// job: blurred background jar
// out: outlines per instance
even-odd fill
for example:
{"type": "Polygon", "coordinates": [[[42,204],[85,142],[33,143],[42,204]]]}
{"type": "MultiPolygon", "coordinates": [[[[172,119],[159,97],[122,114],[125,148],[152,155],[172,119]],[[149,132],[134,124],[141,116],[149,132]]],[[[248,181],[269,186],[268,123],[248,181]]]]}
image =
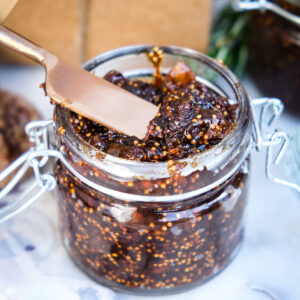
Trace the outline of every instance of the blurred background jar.
{"type": "Polygon", "coordinates": [[[283,101],[289,112],[300,115],[300,104],[297,99],[300,91],[300,0],[234,0],[221,2],[216,0],[216,2],[220,4],[221,10],[214,22],[209,46],[207,54],[223,62],[240,78],[244,77],[245,73],[250,75],[253,81],[263,95],[270,97],[277,97],[283,101]]]}
{"type": "MultiPolygon", "coordinates": [[[[266,10],[264,11],[254,11],[252,18],[252,24],[250,48],[250,59],[249,70],[252,78],[260,90],[265,96],[276,97],[280,98],[290,112],[300,114],[300,103],[299,99],[300,85],[300,23],[291,18],[286,18],[272,11],[266,10]]],[[[277,5],[286,12],[290,12],[300,20],[300,0],[272,0],[268,1],[277,5]]]]}

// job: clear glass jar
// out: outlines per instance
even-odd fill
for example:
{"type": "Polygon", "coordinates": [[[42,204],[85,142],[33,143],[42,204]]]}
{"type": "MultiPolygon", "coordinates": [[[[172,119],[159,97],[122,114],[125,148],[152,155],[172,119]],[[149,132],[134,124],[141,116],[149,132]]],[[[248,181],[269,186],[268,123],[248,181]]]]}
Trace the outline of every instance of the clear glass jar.
{"type": "MultiPolygon", "coordinates": [[[[209,85],[218,92],[227,94],[232,102],[239,103],[240,107],[237,118],[237,125],[229,136],[212,149],[200,155],[186,159],[157,163],[135,162],[110,156],[92,147],[78,136],[69,122],[68,111],[57,106],[55,112],[55,122],[57,147],[62,149],[66,161],[79,173],[92,182],[105,188],[101,191],[93,188],[79,179],[61,161],[55,164],[55,173],[58,183],[58,195],[61,231],[65,246],[75,263],[98,282],[119,290],[131,291],[135,293],[156,292],[161,293],[174,291],[198,284],[212,277],[226,267],[237,251],[243,238],[243,218],[247,194],[249,161],[246,157],[252,135],[252,127],[248,97],[244,90],[231,74],[206,57],[190,50],[172,47],[165,47],[162,67],[165,72],[173,66],[176,61],[187,61],[201,81],[209,80],[209,85]]],[[[146,54],[152,47],[132,47],[109,52],[85,64],[85,68],[99,76],[103,76],[107,71],[115,69],[130,77],[146,77],[152,75],[153,71],[146,54]]]]}
{"type": "MultiPolygon", "coordinates": [[[[283,101],[287,109],[293,113],[300,114],[300,103],[298,97],[300,90],[300,25],[291,19],[286,18],[273,11],[268,10],[266,11],[254,11],[252,21],[252,28],[250,52],[250,72],[251,76],[263,94],[270,97],[278,97],[283,101]]],[[[300,20],[300,1],[282,0],[271,0],[270,3],[274,3],[285,11],[292,14],[300,20]]]]}
{"type": "MultiPolygon", "coordinates": [[[[183,159],[157,163],[126,160],[103,153],[84,141],[74,130],[69,120],[69,112],[61,106],[56,106],[53,121],[35,121],[26,125],[26,131],[35,146],[0,174],[0,182],[17,169],[16,174],[7,186],[0,191],[0,201],[9,193],[29,167],[33,168],[37,181],[26,190],[24,196],[0,208],[0,223],[4,222],[27,207],[47,191],[56,189],[59,208],[60,227],[63,243],[74,262],[85,272],[98,282],[118,290],[142,294],[158,294],[171,293],[200,284],[222,271],[236,254],[243,239],[243,219],[247,196],[250,151],[254,148],[259,150],[266,145],[268,154],[266,164],[267,171],[274,160],[270,152],[272,146],[284,145],[288,138],[286,133],[280,131],[264,136],[261,131],[266,111],[272,109],[272,120],[279,116],[284,107],[278,99],[263,98],[250,101],[246,91],[232,72],[225,66],[202,54],[190,49],[172,46],[161,47],[164,53],[161,72],[166,73],[179,61],[184,61],[192,67],[197,79],[218,94],[228,97],[231,103],[238,104],[235,125],[230,133],[216,145],[205,152],[183,159]],[[50,156],[58,159],[54,165],[54,175],[45,173],[43,168],[50,156]],[[254,110],[258,104],[263,107],[258,121],[255,115],[254,110]],[[54,138],[56,146],[52,144],[50,137],[54,138]],[[54,123],[55,134],[51,131],[54,123]]],[[[103,76],[113,68],[128,77],[146,78],[153,75],[154,69],[147,56],[153,46],[131,46],[104,53],[85,64],[84,68],[98,76],[103,76]]],[[[267,172],[268,177],[278,183],[278,179],[267,172]]]]}

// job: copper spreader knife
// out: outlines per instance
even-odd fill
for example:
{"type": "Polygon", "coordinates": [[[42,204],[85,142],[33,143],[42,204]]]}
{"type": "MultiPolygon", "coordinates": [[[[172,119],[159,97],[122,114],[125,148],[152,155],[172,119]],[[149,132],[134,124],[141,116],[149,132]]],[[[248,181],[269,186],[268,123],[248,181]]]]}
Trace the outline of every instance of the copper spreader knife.
{"type": "Polygon", "coordinates": [[[4,26],[0,25],[0,44],[1,44],[24,55],[42,65],[46,71],[45,89],[48,96],[57,103],[85,117],[117,131],[131,136],[135,136],[141,139],[145,137],[149,123],[155,116],[158,111],[158,107],[126,91],[115,85],[80,68],[72,65],[57,57],[49,52],[17,34],[4,26]]]}

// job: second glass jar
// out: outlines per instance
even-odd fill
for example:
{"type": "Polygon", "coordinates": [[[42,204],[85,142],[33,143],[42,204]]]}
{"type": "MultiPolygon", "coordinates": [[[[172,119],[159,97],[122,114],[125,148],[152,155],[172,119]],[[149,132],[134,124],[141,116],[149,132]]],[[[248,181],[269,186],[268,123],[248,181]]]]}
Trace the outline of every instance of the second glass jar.
{"type": "MultiPolygon", "coordinates": [[[[286,19],[270,11],[264,12],[254,12],[253,16],[251,42],[250,69],[253,79],[265,96],[281,98],[288,110],[293,113],[300,114],[300,103],[298,99],[298,95],[300,91],[300,26],[294,22],[286,19]]],[[[300,17],[300,3],[297,4],[297,1],[283,0],[271,0],[276,4],[286,11],[300,17]]]]}

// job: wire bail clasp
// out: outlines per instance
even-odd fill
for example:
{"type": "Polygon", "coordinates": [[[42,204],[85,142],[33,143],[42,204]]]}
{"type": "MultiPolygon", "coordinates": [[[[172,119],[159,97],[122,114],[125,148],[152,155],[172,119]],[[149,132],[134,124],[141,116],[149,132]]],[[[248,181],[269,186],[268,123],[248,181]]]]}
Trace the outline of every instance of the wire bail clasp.
{"type": "Polygon", "coordinates": [[[0,224],[22,211],[30,205],[37,199],[42,196],[45,192],[53,190],[56,186],[56,180],[52,174],[43,174],[41,168],[45,166],[49,159],[48,151],[53,151],[58,152],[55,150],[50,150],[51,146],[50,141],[49,130],[53,125],[53,121],[34,121],[27,124],[25,128],[25,131],[33,145],[31,148],[17,159],[4,170],[0,174],[0,182],[10,177],[15,171],[16,173],[9,181],[0,192],[0,203],[2,202],[20,181],[30,167],[33,169],[36,180],[31,186],[24,190],[20,196],[4,204],[3,208],[0,209],[0,224]]]}
{"type": "Polygon", "coordinates": [[[266,146],[266,152],[265,173],[268,179],[276,183],[284,185],[296,190],[296,191],[300,192],[300,185],[292,182],[286,179],[280,178],[274,175],[273,176],[272,168],[279,165],[282,158],[286,152],[288,146],[291,140],[290,136],[285,132],[281,130],[277,129],[271,133],[266,133],[266,127],[270,127],[276,119],[280,116],[284,109],[284,106],[280,99],[274,98],[261,98],[257,99],[253,99],[251,102],[251,106],[253,119],[253,137],[254,145],[255,149],[259,152],[266,146]],[[255,108],[260,107],[259,116],[257,119],[255,109],[255,108]],[[274,149],[275,147],[279,148],[276,155],[274,155],[274,149]],[[271,115],[267,121],[267,114],[271,115]]]}

